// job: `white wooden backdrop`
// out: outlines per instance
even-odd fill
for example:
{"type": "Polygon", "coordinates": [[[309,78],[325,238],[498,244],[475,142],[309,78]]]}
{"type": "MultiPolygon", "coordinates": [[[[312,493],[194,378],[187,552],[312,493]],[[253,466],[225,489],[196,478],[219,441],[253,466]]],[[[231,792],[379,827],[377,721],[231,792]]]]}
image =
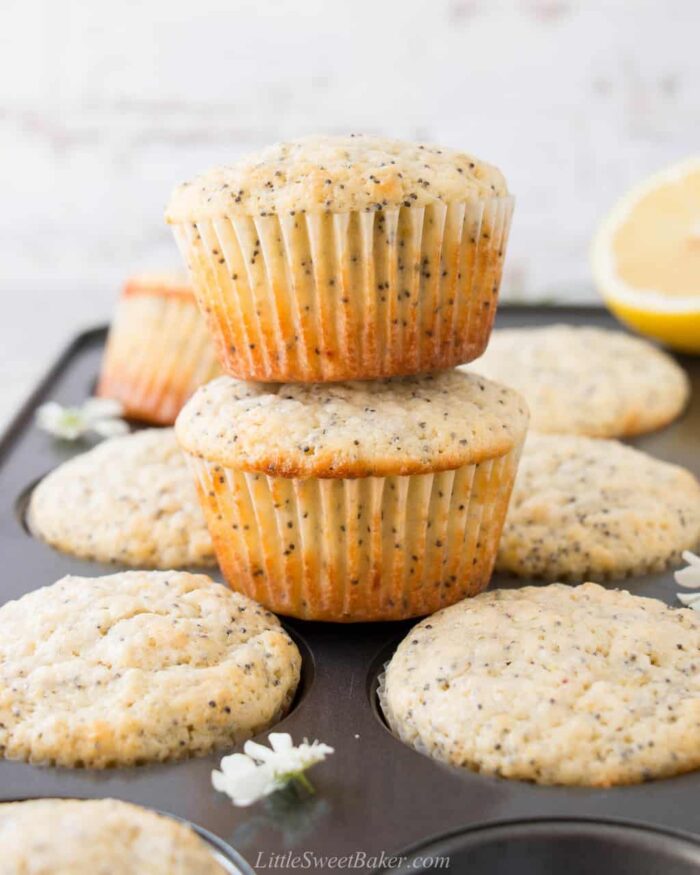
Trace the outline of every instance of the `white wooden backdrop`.
{"type": "Polygon", "coordinates": [[[698,149],[700,135],[700,0],[227,0],[1,0],[0,13],[0,416],[6,414],[50,356],[75,328],[106,317],[121,279],[132,270],[170,264],[177,258],[161,213],[172,184],[196,171],[275,140],[313,132],[369,131],[460,146],[501,166],[518,198],[504,289],[505,297],[579,299],[591,296],[586,248],[597,219],[622,190],[640,176],[698,149]]]}

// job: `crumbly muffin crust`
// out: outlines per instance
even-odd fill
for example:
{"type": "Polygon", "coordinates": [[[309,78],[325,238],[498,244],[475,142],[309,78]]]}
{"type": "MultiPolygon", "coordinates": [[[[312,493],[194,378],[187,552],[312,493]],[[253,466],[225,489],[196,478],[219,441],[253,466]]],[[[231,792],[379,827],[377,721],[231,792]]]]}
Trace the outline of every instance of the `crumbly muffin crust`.
{"type": "Polygon", "coordinates": [[[361,135],[357,136],[315,136],[276,144],[260,152],[249,155],[231,165],[215,168],[176,188],[165,215],[169,223],[228,215],[246,215],[263,216],[284,213],[371,210],[403,206],[424,206],[438,202],[450,202],[508,195],[506,184],[500,171],[464,152],[437,146],[361,135]]]}
{"type": "Polygon", "coordinates": [[[502,456],[519,443],[526,429],[528,416],[524,402],[516,392],[476,376],[451,370],[429,376],[334,384],[254,384],[223,376],[201,388],[183,409],[176,423],[177,440],[188,453],[235,469],[287,477],[342,478],[424,473],[448,470],[502,456]]]}
{"type": "Polygon", "coordinates": [[[200,574],[134,571],[97,578],[66,577],[51,586],[39,589],[0,607],[0,749],[6,758],[60,766],[101,768],[201,755],[239,743],[275,723],[288,708],[299,679],[300,653],[274,616],[256,603],[200,574]]]}
{"type": "Polygon", "coordinates": [[[0,845],[2,852],[0,871],[5,875],[144,875],[222,875],[225,871],[214,858],[212,851],[192,829],[184,824],[141,807],[113,799],[86,800],[54,799],[50,798],[0,804],[0,845]]]}
{"type": "Polygon", "coordinates": [[[59,466],[39,483],[32,493],[27,520],[33,534],[61,551],[84,559],[133,566],[160,568],[214,565],[213,547],[201,513],[191,475],[171,429],[152,429],[109,440],[59,466]]]}
{"type": "Polygon", "coordinates": [[[417,625],[401,643],[386,671],[383,695],[385,713],[394,731],[407,743],[443,761],[490,774],[548,784],[605,786],[638,782],[677,774],[700,767],[697,727],[700,716],[700,676],[698,669],[700,615],[688,609],[671,609],[659,601],[586,583],[574,588],[563,584],[488,592],[441,611],[417,625]]]}
{"type": "Polygon", "coordinates": [[[700,484],[688,470],[656,459],[618,442],[575,436],[530,434],[527,438],[500,543],[496,569],[527,577],[555,580],[614,579],[659,571],[678,560],[683,550],[695,548],[700,542],[700,484]]]}
{"type": "Polygon", "coordinates": [[[642,433],[663,426],[680,414],[689,396],[689,382],[685,373],[670,357],[646,341],[621,332],[560,324],[539,328],[520,328],[495,331],[485,354],[469,366],[469,370],[511,386],[523,394],[530,408],[532,431],[581,434],[593,437],[618,437],[642,433]]]}

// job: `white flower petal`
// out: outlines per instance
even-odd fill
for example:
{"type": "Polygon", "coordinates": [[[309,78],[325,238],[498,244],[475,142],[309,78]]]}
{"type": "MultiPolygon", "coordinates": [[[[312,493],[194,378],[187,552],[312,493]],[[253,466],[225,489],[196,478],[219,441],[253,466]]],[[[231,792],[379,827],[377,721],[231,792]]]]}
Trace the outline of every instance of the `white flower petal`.
{"type": "Polygon", "coordinates": [[[700,569],[690,567],[674,572],[674,578],[677,584],[686,588],[691,589],[700,587],[700,569]]]}
{"type": "Polygon", "coordinates": [[[223,772],[217,770],[213,770],[211,774],[212,784],[217,791],[226,793],[227,780],[223,772]]]}
{"type": "Polygon", "coordinates": [[[220,769],[228,776],[235,777],[239,775],[244,775],[256,770],[258,768],[254,761],[249,757],[243,754],[237,753],[222,758],[220,769]]]}
{"type": "Polygon", "coordinates": [[[244,746],[244,753],[248,756],[261,762],[268,762],[274,759],[274,752],[269,748],[256,742],[248,740],[244,746]]]}
{"type": "Polygon", "coordinates": [[[36,414],[36,421],[40,428],[57,437],[72,440],[84,434],[86,430],[86,425],[79,408],[63,407],[55,402],[48,402],[38,408],[36,414]]]}
{"type": "Polygon", "coordinates": [[[697,555],[690,551],[683,551],[682,556],[683,560],[687,562],[689,565],[694,566],[700,568],[700,556],[697,555]]]}
{"type": "Polygon", "coordinates": [[[128,424],[122,420],[118,419],[100,419],[93,422],[91,427],[94,432],[103,437],[109,438],[128,434],[130,430],[128,424]]]}
{"type": "Polygon", "coordinates": [[[238,753],[222,758],[220,771],[212,771],[212,781],[214,788],[227,794],[237,806],[247,806],[285,786],[292,779],[300,780],[305,770],[334,752],[332,747],[316,741],[310,743],[306,740],[296,748],[293,744],[291,736],[287,733],[269,733],[268,738],[270,747],[251,741],[245,742],[243,754],[238,753]]]}
{"type": "Polygon", "coordinates": [[[51,434],[56,437],[61,439],[70,441],[75,440],[85,434],[85,428],[76,423],[67,422],[58,424],[51,430],[51,434]]]}
{"type": "Polygon", "coordinates": [[[65,407],[56,402],[48,402],[40,406],[36,412],[36,422],[40,428],[56,437],[67,440],[74,440],[92,430],[101,437],[111,437],[128,433],[129,426],[118,418],[122,411],[122,407],[118,402],[108,399],[90,398],[80,407],[65,407]]]}
{"type": "Polygon", "coordinates": [[[257,766],[247,757],[239,755],[241,759],[233,761],[230,757],[225,771],[212,771],[212,783],[215,789],[228,795],[235,805],[242,807],[248,806],[278,789],[278,785],[269,769],[265,765],[257,766]]]}
{"type": "Polygon", "coordinates": [[[270,777],[263,769],[257,769],[244,776],[240,776],[234,781],[226,779],[227,791],[232,797],[241,800],[254,800],[262,797],[267,794],[270,783],[270,777]]]}
{"type": "Polygon", "coordinates": [[[305,742],[298,746],[298,754],[302,769],[305,769],[319,762],[323,761],[326,757],[334,752],[333,748],[316,740],[312,743],[305,742]]]}
{"type": "Polygon", "coordinates": [[[276,733],[269,733],[268,738],[270,745],[275,752],[279,752],[291,750],[293,746],[292,738],[289,733],[276,733]]]}
{"type": "Polygon", "coordinates": [[[296,751],[291,751],[284,754],[280,753],[269,764],[278,778],[293,775],[304,770],[305,766],[301,761],[296,751]]]}
{"type": "Polygon", "coordinates": [[[700,588],[700,558],[689,551],[685,551],[682,555],[683,559],[688,563],[688,566],[675,572],[674,577],[677,583],[682,586],[689,589],[700,588]]]}
{"type": "Polygon", "coordinates": [[[66,437],[70,438],[82,432],[83,426],[78,411],[70,408],[64,408],[53,401],[39,407],[36,413],[36,420],[39,427],[51,434],[58,437],[66,437]]]}
{"type": "Polygon", "coordinates": [[[119,418],[123,416],[123,407],[121,403],[113,399],[92,397],[86,400],[82,407],[83,414],[88,421],[92,422],[103,419],[119,418]]]}
{"type": "Polygon", "coordinates": [[[64,408],[56,402],[46,402],[38,407],[35,414],[38,424],[43,427],[51,426],[58,422],[62,416],[64,408]]]}

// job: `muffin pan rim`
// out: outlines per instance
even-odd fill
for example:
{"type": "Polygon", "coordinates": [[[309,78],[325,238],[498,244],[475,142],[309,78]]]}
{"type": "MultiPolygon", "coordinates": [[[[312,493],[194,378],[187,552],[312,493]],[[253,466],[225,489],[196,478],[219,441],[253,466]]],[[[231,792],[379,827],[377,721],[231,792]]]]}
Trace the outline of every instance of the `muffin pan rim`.
{"type": "MultiPolygon", "coordinates": [[[[551,817],[497,822],[474,826],[444,834],[426,842],[401,850],[400,855],[413,859],[443,856],[450,846],[462,837],[467,839],[467,847],[478,847],[481,836],[488,840],[492,835],[495,841],[513,839],[518,840],[531,838],[549,840],[580,838],[588,841],[608,838],[614,840],[620,838],[638,839],[643,846],[646,839],[658,840],[666,850],[692,853],[695,862],[700,864],[700,837],[687,832],[667,829],[622,819],[607,819],[564,817],[551,817]],[[549,831],[549,835],[540,835],[544,831],[549,831]],[[596,837],[595,829],[600,831],[596,837]]],[[[393,871],[400,874],[415,870],[408,863],[406,868],[380,869],[378,873],[393,871]]]]}

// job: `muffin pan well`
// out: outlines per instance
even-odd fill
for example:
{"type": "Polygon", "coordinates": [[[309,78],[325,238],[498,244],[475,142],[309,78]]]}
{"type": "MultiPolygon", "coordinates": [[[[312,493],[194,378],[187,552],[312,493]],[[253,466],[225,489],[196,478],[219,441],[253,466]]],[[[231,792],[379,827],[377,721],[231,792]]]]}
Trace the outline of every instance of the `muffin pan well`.
{"type": "MultiPolygon", "coordinates": [[[[396,644],[411,626],[411,622],[343,625],[285,621],[300,646],[305,666],[297,707],[275,728],[290,732],[296,741],[317,738],[335,747],[336,753],[310,774],[318,794],[293,802],[282,794],[249,808],[237,809],[211,787],[210,773],[221,758],[214,756],[174,763],[104,771],[56,769],[0,760],[0,800],[45,796],[88,798],[112,796],[170,813],[198,824],[238,851],[255,870],[269,868],[274,855],[315,853],[318,871],[331,871],[320,858],[362,852],[368,860],[428,846],[449,847],[454,855],[453,871],[459,871],[463,844],[453,837],[478,834],[520,821],[535,822],[535,831],[524,840],[506,841],[519,861],[518,873],[543,871],[525,866],[529,847],[545,848],[560,867],[575,873],[583,834],[592,854],[588,871],[621,871],[624,848],[641,847],[641,859],[658,861],[647,871],[700,872],[693,836],[700,838],[700,771],[643,785],[605,789],[545,787],[489,777],[443,765],[404,746],[383,724],[375,702],[375,680],[396,644]],[[560,824],[586,821],[570,840],[560,824]]],[[[115,568],[66,557],[28,535],[22,527],[22,495],[49,470],[87,447],[59,442],[33,427],[34,408],[47,399],[77,404],[90,394],[99,367],[106,331],[99,329],[78,336],[30,398],[0,443],[0,550],[5,570],[0,591],[2,602],[51,583],[66,574],[97,575],[113,572],[115,568]]],[[[679,358],[693,382],[693,398],[683,416],[668,428],[634,440],[633,444],[657,457],[683,465],[700,475],[700,359],[679,358]]],[[[539,325],[555,322],[617,327],[608,315],[597,309],[524,308],[501,308],[496,326],[539,325]]],[[[673,605],[678,588],[669,572],[618,583],[637,594],[657,597],[673,605]]],[[[476,851],[468,870],[473,875],[493,871],[488,851],[476,851]]],[[[496,578],[493,585],[520,585],[518,581],[496,578]]]]}
{"type": "Polygon", "coordinates": [[[194,830],[205,842],[211,846],[212,854],[225,871],[231,875],[253,875],[253,870],[240,854],[233,849],[225,842],[207,830],[200,827],[196,824],[190,824],[194,830]]]}
{"type": "MultiPolygon", "coordinates": [[[[196,824],[186,821],[179,817],[175,817],[167,812],[156,810],[156,813],[187,824],[209,848],[211,855],[227,875],[254,875],[254,871],[238,852],[231,848],[228,844],[212,833],[196,824]]],[[[9,800],[3,798],[1,802],[14,802],[21,803],[34,801],[30,798],[21,798],[9,800]]],[[[0,856],[0,871],[5,872],[2,868],[2,859],[0,856]]]]}
{"type": "Polygon", "coordinates": [[[435,872],[441,859],[449,859],[453,870],[468,873],[476,872],[491,875],[548,875],[565,872],[569,875],[588,875],[595,872],[624,875],[693,875],[700,866],[700,842],[684,836],[621,823],[562,819],[518,822],[473,829],[446,836],[407,855],[406,865],[388,870],[398,874],[435,872]]]}

